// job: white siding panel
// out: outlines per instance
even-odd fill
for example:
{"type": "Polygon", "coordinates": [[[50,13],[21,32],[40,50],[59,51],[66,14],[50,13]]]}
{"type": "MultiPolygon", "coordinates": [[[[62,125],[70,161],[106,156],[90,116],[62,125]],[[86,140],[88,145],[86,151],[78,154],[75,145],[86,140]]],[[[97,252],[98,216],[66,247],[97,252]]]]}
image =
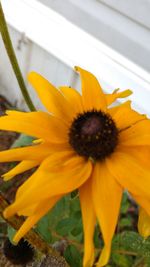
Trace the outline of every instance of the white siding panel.
{"type": "MultiPolygon", "coordinates": [[[[72,74],[74,77],[73,70],[58,59],[37,45],[33,43],[32,44],[32,49],[29,66],[28,71],[28,72],[33,71],[35,71],[39,73],[49,80],[52,84],[58,87],[62,85],[64,85],[68,86],[72,84],[72,74]]],[[[42,107],[40,102],[36,97],[36,95],[29,84],[28,83],[28,87],[33,98],[36,103],[36,107],[37,106],[41,108],[42,107]]]]}
{"type": "Polygon", "coordinates": [[[116,10],[120,12],[126,16],[129,17],[137,22],[150,29],[150,0],[98,0],[98,1],[108,5],[116,10]]]}
{"type": "MultiPolygon", "coordinates": [[[[43,108],[35,92],[32,87],[28,84],[27,79],[27,75],[30,71],[34,71],[38,72],[48,79],[52,83],[56,86],[66,85],[68,86],[72,85],[72,86],[77,84],[78,77],[70,67],[66,65],[61,61],[45,50],[40,47],[36,44],[32,42],[27,39],[25,43],[20,43],[23,34],[15,30],[10,26],[9,29],[13,44],[22,73],[26,82],[31,96],[35,104],[39,108],[43,108]],[[20,49],[18,49],[19,42],[20,44],[20,49]]],[[[6,52],[2,39],[0,39],[0,94],[4,95],[11,103],[22,109],[27,109],[25,102],[20,91],[18,83],[16,79],[6,52]]]]}
{"type": "MultiPolygon", "coordinates": [[[[21,95],[16,78],[13,71],[3,43],[2,39],[0,37],[0,94],[4,94],[13,104],[16,103],[16,104],[21,106],[22,104],[22,99],[21,95]]],[[[22,36],[23,35],[10,27],[9,29],[13,44],[19,63],[20,67],[22,71],[23,75],[25,75],[26,69],[27,64],[28,60],[29,44],[25,45],[21,45],[20,51],[18,48],[17,50],[19,40],[20,40],[22,36]]]]}
{"type": "MultiPolygon", "coordinates": [[[[130,60],[129,60],[110,48],[100,41],[68,21],[57,13],[38,2],[34,0],[26,0],[22,1],[16,0],[4,0],[3,3],[6,10],[6,16],[10,24],[14,26],[19,31],[26,31],[26,35],[31,40],[27,45],[23,44],[21,50],[16,52],[25,77],[28,71],[33,70],[40,72],[50,80],[55,86],[64,85],[69,85],[80,87],[78,75],[73,72],[72,67],[77,64],[94,73],[100,80],[105,89],[110,93],[110,89],[119,88],[124,89],[129,88],[133,90],[134,94],[132,97],[134,106],[143,112],[150,113],[150,107],[149,103],[150,93],[150,77],[148,72],[141,68],[143,64],[136,65],[130,60]],[[14,13],[10,12],[13,8],[14,13]]],[[[138,37],[133,35],[131,48],[129,45],[128,39],[124,37],[125,41],[124,46],[125,51],[135,52],[136,56],[144,60],[144,52],[149,65],[149,54],[146,48],[149,50],[149,42],[143,42],[150,38],[148,30],[144,29],[139,24],[136,28],[136,22],[129,22],[128,26],[141,34],[142,40],[134,47],[133,39],[138,37]],[[138,54],[137,48],[139,44],[145,48],[144,51],[141,47],[138,54]]],[[[2,87],[6,89],[7,95],[11,95],[13,90],[21,108],[22,99],[17,85],[9,77],[13,75],[12,71],[6,59],[4,50],[1,50],[2,56],[0,62],[0,68],[2,87]],[[11,93],[7,94],[11,84],[11,93]],[[18,89],[18,94],[15,93],[18,89]]],[[[117,21],[111,23],[111,19],[116,18],[117,12],[98,2],[97,3],[101,8],[106,11],[99,19],[104,19],[103,23],[107,21],[112,27],[123,22],[119,27],[126,27],[126,20],[121,20],[121,14],[117,17],[117,21]],[[113,14],[110,19],[110,14],[113,14]]],[[[97,19],[99,14],[99,9],[96,9],[97,5],[91,6],[91,0],[86,0],[86,7],[84,2],[84,6],[82,0],[76,0],[76,6],[80,6],[80,8],[87,8],[89,16],[90,17],[91,12],[97,19]]],[[[18,40],[21,35],[13,30],[14,34],[13,41],[16,47],[18,40]]],[[[37,104],[37,99],[30,86],[30,90],[37,104]]],[[[111,42],[119,41],[119,37],[115,41],[112,33],[111,42]]],[[[116,32],[116,38],[120,34],[116,32]]],[[[106,32],[109,37],[110,31],[106,32]]],[[[146,69],[150,70],[148,65],[146,69]]],[[[87,20],[87,24],[90,22],[87,20]]]]}
{"type": "MultiPolygon", "coordinates": [[[[81,27],[112,48],[148,71],[150,71],[150,64],[149,60],[150,48],[149,44],[150,42],[150,34],[149,29],[138,23],[129,16],[125,16],[117,9],[117,5],[113,4],[116,8],[112,8],[112,6],[107,4],[107,0],[90,0],[86,0],[86,5],[84,0],[70,0],[67,2],[71,2],[75,9],[75,13],[80,13],[76,16],[72,16],[73,10],[72,8],[70,14],[69,9],[63,10],[60,6],[59,12],[64,14],[67,19],[74,21],[77,25],[81,27]],[[78,15],[79,17],[77,21],[78,15]]],[[[136,12],[137,5],[135,4],[137,0],[127,0],[130,1],[130,12],[136,12]]],[[[147,9],[146,13],[141,14],[144,18],[147,14],[150,20],[150,9],[147,9]]],[[[116,2],[122,3],[122,5],[126,3],[126,0],[116,0],[116,2]]],[[[115,4],[115,0],[108,0],[115,4]]],[[[56,0],[57,3],[62,0],[56,0]]],[[[58,8],[58,6],[54,9],[58,8]]]]}

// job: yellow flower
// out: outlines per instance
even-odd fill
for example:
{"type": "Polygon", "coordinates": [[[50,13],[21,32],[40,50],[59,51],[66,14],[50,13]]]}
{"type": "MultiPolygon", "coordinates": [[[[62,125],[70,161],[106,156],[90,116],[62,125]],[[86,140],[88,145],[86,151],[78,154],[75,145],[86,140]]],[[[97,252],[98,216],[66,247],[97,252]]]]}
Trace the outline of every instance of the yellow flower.
{"type": "Polygon", "coordinates": [[[7,218],[15,214],[27,216],[26,220],[14,237],[14,241],[18,242],[37,221],[49,211],[62,196],[78,188],[81,206],[84,230],[84,254],[83,267],[92,267],[94,259],[94,252],[93,237],[94,229],[97,219],[100,226],[104,241],[104,247],[97,264],[98,267],[106,265],[109,259],[112,239],[116,227],[123,190],[126,189],[133,195],[135,199],[145,210],[150,216],[150,207],[149,203],[150,195],[150,168],[148,156],[150,153],[150,122],[145,115],[141,115],[135,111],[131,109],[131,104],[129,100],[123,104],[113,107],[109,105],[120,97],[126,97],[132,92],[129,90],[119,93],[117,89],[112,95],[105,95],[102,90],[96,78],[90,73],[76,66],[76,70],[80,73],[82,88],[82,95],[72,88],[64,87],[57,89],[41,76],[34,72],[29,74],[28,79],[35,89],[48,112],[41,111],[35,112],[28,112],[8,111],[6,116],[0,118],[0,128],[4,130],[11,130],[33,136],[37,138],[37,142],[32,146],[22,148],[18,148],[0,152],[0,162],[13,161],[22,161],[16,167],[4,175],[4,179],[7,180],[18,174],[35,166],[40,166],[29,179],[18,189],[15,201],[5,210],[4,215],[7,218]]]}

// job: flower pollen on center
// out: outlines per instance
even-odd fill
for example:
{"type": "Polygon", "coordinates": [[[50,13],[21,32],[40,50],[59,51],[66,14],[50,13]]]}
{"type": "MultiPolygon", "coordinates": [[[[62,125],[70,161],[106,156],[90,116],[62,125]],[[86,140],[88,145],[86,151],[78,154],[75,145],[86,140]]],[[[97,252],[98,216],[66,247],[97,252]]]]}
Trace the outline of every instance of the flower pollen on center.
{"type": "Polygon", "coordinates": [[[118,130],[115,123],[109,114],[105,113],[101,111],[93,110],[84,113],[80,113],[73,121],[69,131],[69,142],[70,144],[77,153],[81,156],[90,157],[94,159],[95,160],[99,160],[101,161],[111,154],[114,150],[117,145],[118,141],[118,130]]]}

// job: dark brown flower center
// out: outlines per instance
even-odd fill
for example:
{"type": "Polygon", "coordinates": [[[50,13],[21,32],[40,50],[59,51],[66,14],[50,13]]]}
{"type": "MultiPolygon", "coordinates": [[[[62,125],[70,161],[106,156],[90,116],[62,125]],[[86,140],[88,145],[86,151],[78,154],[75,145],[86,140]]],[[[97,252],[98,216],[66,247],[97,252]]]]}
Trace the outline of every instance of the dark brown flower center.
{"type": "Polygon", "coordinates": [[[94,159],[95,160],[102,160],[104,159],[112,153],[117,145],[118,141],[118,131],[115,123],[109,114],[105,113],[101,111],[92,110],[84,113],[78,114],[78,115],[74,120],[70,128],[69,135],[69,142],[70,144],[77,153],[81,156],[90,157],[94,159]]]}
{"type": "Polygon", "coordinates": [[[25,266],[25,265],[33,260],[35,252],[33,248],[31,246],[26,240],[22,239],[19,242],[16,246],[11,243],[8,238],[4,241],[3,252],[7,259],[12,263],[16,265],[18,265],[25,266]]]}

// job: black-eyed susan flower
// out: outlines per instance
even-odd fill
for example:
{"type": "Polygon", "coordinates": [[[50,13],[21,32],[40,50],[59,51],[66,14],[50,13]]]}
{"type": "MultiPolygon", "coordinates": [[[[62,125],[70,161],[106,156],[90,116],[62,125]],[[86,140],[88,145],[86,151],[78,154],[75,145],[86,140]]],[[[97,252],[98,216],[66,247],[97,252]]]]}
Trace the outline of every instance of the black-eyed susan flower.
{"type": "Polygon", "coordinates": [[[21,239],[17,245],[13,245],[8,238],[7,238],[4,243],[3,248],[3,252],[5,256],[12,264],[19,265],[21,264],[23,266],[32,261],[33,261],[35,252],[33,248],[31,246],[26,240],[22,239],[21,239]]]}
{"type": "Polygon", "coordinates": [[[82,95],[72,88],[64,87],[57,89],[41,76],[34,72],[29,74],[28,79],[35,89],[48,112],[41,111],[33,112],[28,112],[8,111],[6,116],[0,118],[0,129],[21,132],[33,136],[37,138],[37,142],[32,146],[4,151],[0,152],[0,161],[22,161],[16,167],[4,175],[5,180],[9,179],[17,174],[36,166],[40,166],[29,179],[18,189],[15,201],[5,210],[4,215],[7,218],[15,214],[27,216],[26,220],[14,237],[14,241],[18,242],[41,217],[51,209],[62,196],[76,189],[79,189],[79,194],[81,206],[84,230],[84,254],[83,267],[92,267],[94,259],[94,252],[93,237],[94,229],[97,219],[100,226],[104,241],[104,247],[98,261],[97,266],[105,266],[109,258],[112,238],[116,227],[123,190],[126,189],[133,195],[135,199],[145,210],[150,216],[150,166],[147,157],[150,153],[150,122],[145,115],[141,115],[132,109],[130,101],[126,101],[125,103],[111,108],[110,104],[120,97],[127,97],[130,93],[130,89],[120,93],[117,91],[109,95],[104,94],[96,78],[90,73],[78,67],[75,68],[80,74],[82,86],[82,95]]]}

